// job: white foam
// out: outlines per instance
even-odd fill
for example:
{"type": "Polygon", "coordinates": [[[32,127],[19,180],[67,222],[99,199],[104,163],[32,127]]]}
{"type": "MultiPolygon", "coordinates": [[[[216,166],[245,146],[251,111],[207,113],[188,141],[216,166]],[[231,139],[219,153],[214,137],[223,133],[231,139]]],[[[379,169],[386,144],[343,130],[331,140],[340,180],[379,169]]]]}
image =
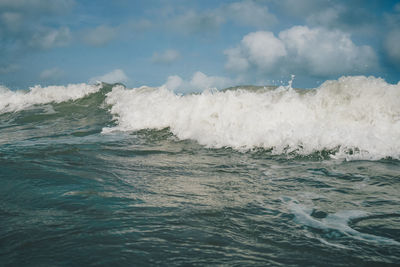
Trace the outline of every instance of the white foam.
{"type": "Polygon", "coordinates": [[[147,128],[158,129],[169,127],[178,138],[195,140],[206,146],[218,148],[226,146],[241,150],[251,149],[255,147],[272,148],[275,153],[287,153],[295,150],[301,154],[308,154],[315,151],[339,149],[334,156],[338,158],[357,159],[378,159],[386,157],[400,158],[400,84],[389,84],[379,78],[360,76],[354,76],[326,82],[316,89],[300,92],[289,87],[281,87],[276,90],[266,90],[262,92],[254,92],[242,90],[226,91],[206,91],[201,94],[177,95],[163,88],[142,87],[133,89],[126,89],[118,85],[107,95],[106,102],[112,106],[111,111],[118,120],[118,126],[112,129],[106,128],[103,132],[109,132],[114,130],[125,131],[133,131],[147,128]]]}
{"type": "Polygon", "coordinates": [[[36,86],[30,88],[29,91],[12,91],[5,87],[0,86],[0,113],[13,112],[25,109],[37,104],[44,104],[53,102],[58,103],[70,100],[75,100],[83,97],[91,93],[97,92],[101,88],[101,84],[95,85],[90,85],[82,83],[83,84],[72,84],[65,86],[50,86],[46,87],[36,86]]]}
{"type": "Polygon", "coordinates": [[[328,231],[332,237],[332,230],[337,231],[343,235],[351,237],[355,239],[367,242],[374,242],[383,244],[396,245],[396,246],[400,245],[398,241],[388,238],[384,237],[360,232],[350,227],[349,223],[352,219],[368,217],[368,213],[363,211],[355,210],[345,210],[337,212],[333,214],[329,214],[324,218],[320,220],[316,219],[311,216],[312,209],[300,204],[295,201],[289,201],[289,207],[291,211],[295,216],[297,222],[312,228],[328,231]]]}
{"type": "Polygon", "coordinates": [[[204,145],[217,148],[227,146],[237,149],[250,149],[255,147],[272,148],[275,153],[296,151],[301,154],[306,154],[327,149],[341,148],[334,156],[339,158],[376,159],[387,157],[400,158],[400,88],[400,84],[392,85],[379,78],[357,76],[355,77],[343,77],[336,81],[327,81],[318,88],[304,93],[294,90],[289,87],[281,87],[276,90],[260,92],[254,92],[242,90],[228,91],[208,91],[195,95],[177,95],[163,88],[140,87],[130,90],[117,85],[107,96],[106,103],[112,105],[111,111],[118,120],[118,126],[112,129],[104,129],[104,133],[111,130],[132,131],[148,128],[159,129],[169,127],[179,139],[193,139],[204,145]]]}

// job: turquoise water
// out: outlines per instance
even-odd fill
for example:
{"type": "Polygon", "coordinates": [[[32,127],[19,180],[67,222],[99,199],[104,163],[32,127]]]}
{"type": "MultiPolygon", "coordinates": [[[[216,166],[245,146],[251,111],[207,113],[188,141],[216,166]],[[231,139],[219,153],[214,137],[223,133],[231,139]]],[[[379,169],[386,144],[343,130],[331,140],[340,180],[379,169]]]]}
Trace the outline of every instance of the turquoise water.
{"type": "MultiPolygon", "coordinates": [[[[105,84],[100,90],[72,100],[37,103],[0,114],[0,261],[3,266],[38,266],[113,265],[118,266],[169,265],[346,266],[396,266],[400,261],[400,162],[391,151],[382,157],[352,158],[359,150],[346,148],[346,157],[339,157],[340,147],[321,149],[306,153],[302,150],[293,150],[289,141],[283,153],[263,145],[239,148],[227,145],[206,144],[203,138],[182,138],[177,126],[135,129],[123,128],[123,112],[118,117],[111,109],[118,106],[107,101],[113,86],[105,84]]],[[[397,143],[391,143],[392,147],[397,148],[397,143]]],[[[6,108],[12,109],[11,101],[6,108]]]]}

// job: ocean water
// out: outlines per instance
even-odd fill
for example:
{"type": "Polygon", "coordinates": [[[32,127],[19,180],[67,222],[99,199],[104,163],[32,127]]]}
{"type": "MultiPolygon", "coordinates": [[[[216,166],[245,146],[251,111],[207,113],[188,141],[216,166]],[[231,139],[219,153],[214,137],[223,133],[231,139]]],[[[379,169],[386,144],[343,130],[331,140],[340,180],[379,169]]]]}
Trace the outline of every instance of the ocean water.
{"type": "Polygon", "coordinates": [[[273,266],[397,266],[400,260],[400,84],[388,84],[384,80],[372,77],[356,76],[325,82],[319,88],[304,90],[294,89],[290,86],[272,87],[237,87],[221,91],[209,90],[199,94],[180,95],[163,88],[142,87],[130,89],[118,84],[76,85],[43,87],[37,86],[25,91],[13,91],[0,86],[0,265],[5,266],[169,266],[182,265],[273,266]]]}

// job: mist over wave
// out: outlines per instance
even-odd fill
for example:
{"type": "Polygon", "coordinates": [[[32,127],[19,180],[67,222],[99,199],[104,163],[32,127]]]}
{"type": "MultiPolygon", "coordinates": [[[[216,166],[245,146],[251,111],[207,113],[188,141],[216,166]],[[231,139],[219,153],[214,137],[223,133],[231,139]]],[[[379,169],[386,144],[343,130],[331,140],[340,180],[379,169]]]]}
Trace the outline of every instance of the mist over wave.
{"type": "Polygon", "coordinates": [[[308,154],[318,151],[329,150],[334,157],[353,159],[378,159],[388,157],[399,159],[400,155],[400,84],[392,85],[379,78],[360,76],[343,77],[335,81],[327,81],[318,88],[311,90],[295,90],[289,86],[280,87],[275,90],[247,90],[207,91],[200,94],[178,95],[164,88],[155,88],[143,87],[132,89],[127,89],[121,86],[115,86],[111,92],[107,94],[106,103],[112,106],[111,112],[119,122],[116,127],[103,129],[104,134],[113,131],[134,131],[144,129],[160,129],[167,128],[180,139],[192,139],[203,145],[216,148],[227,147],[243,150],[258,148],[272,149],[273,153],[289,153],[308,154]]]}

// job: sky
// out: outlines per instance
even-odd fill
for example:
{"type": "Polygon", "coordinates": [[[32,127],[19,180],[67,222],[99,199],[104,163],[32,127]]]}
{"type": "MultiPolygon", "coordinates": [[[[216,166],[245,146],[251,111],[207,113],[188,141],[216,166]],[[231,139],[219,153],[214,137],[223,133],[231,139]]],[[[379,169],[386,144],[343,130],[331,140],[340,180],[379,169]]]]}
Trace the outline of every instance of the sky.
{"type": "Polygon", "coordinates": [[[130,87],[163,85],[172,90],[184,92],[215,88],[220,89],[236,85],[280,85],[288,82],[294,74],[293,87],[314,88],[327,80],[349,75],[362,75],[380,77],[391,83],[398,83],[400,79],[400,1],[378,0],[239,0],[235,1],[221,0],[95,0],[0,0],[0,84],[12,89],[25,89],[35,85],[63,85],[72,83],[121,82],[130,87]]]}

